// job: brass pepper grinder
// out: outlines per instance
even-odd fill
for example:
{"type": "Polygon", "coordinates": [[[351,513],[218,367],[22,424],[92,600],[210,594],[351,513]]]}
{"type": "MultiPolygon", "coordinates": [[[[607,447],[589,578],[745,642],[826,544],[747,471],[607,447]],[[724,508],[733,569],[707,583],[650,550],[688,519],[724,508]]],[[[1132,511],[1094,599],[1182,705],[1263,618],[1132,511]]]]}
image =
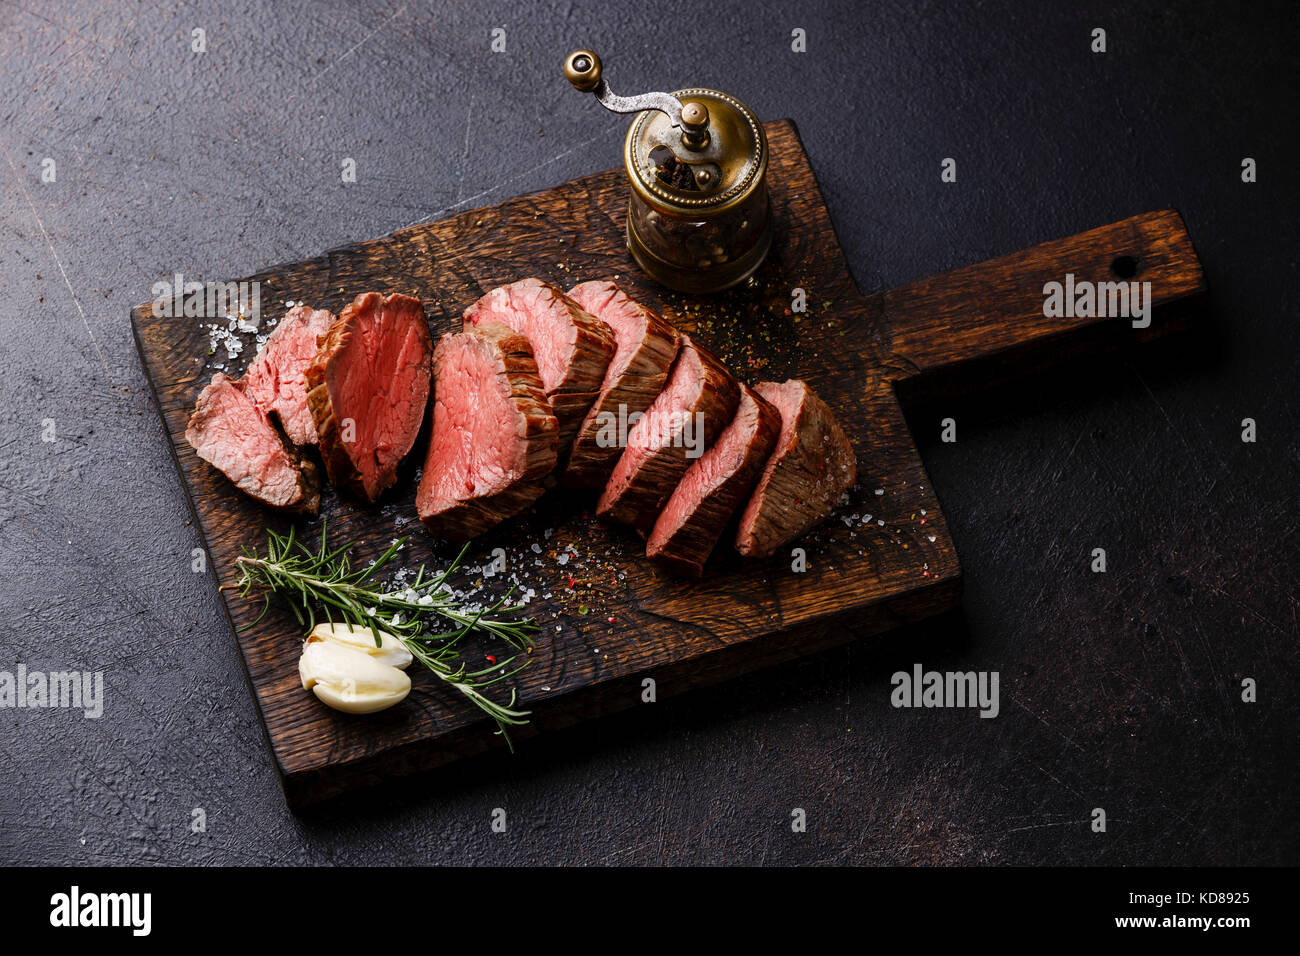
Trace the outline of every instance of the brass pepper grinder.
{"type": "Polygon", "coordinates": [[[732,96],[710,89],[697,88],[624,97],[615,95],[604,81],[600,57],[581,49],[566,58],[564,75],[580,92],[591,92],[612,113],[638,113],[629,130],[624,151],[625,170],[632,186],[627,224],[627,247],[642,270],[666,286],[683,292],[704,293],[721,291],[749,278],[762,262],[772,243],[772,220],[766,181],[768,150],[764,129],[751,109],[732,96]]]}

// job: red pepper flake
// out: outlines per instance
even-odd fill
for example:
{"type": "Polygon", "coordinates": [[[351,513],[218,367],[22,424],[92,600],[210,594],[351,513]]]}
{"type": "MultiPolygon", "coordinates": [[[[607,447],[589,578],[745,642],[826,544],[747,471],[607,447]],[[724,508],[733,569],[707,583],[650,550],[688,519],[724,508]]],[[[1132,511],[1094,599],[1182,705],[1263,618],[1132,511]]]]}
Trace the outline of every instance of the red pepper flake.
{"type": "Polygon", "coordinates": [[[490,663],[495,665],[497,663],[497,659],[495,655],[489,654],[486,656],[486,660],[490,663]]]}
{"type": "Polygon", "coordinates": [[[573,590],[575,586],[576,580],[572,575],[567,575],[567,587],[569,590],[573,590]]]}
{"type": "Polygon", "coordinates": [[[613,624],[616,622],[616,618],[612,615],[607,618],[608,623],[613,624]]]}

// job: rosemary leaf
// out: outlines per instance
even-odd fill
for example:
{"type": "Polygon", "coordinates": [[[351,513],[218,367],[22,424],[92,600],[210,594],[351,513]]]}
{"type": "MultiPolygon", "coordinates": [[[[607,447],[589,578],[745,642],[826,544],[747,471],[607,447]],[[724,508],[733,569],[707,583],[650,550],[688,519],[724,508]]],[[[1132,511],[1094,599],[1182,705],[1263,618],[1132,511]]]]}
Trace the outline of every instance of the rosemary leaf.
{"type": "Polygon", "coordinates": [[[364,568],[353,569],[350,559],[351,543],[330,550],[323,522],[320,541],[315,551],[297,539],[294,528],[284,535],[269,529],[265,557],[247,549],[235,561],[241,575],[236,585],[244,597],[259,589],[285,597],[297,621],[309,630],[316,625],[318,607],[331,623],[336,617],[355,627],[370,629],[378,646],[382,643],[379,630],[395,635],[424,666],[490,716],[509,746],[507,727],[525,725],[530,712],[517,709],[514,690],[505,705],[490,699],[482,691],[512,677],[529,664],[527,653],[533,645],[532,633],[539,629],[532,619],[521,615],[522,605],[507,605],[505,596],[486,608],[471,609],[459,602],[445,581],[460,568],[466,549],[462,549],[447,569],[426,579],[426,567],[418,567],[413,585],[388,590],[375,582],[376,576],[395,559],[406,539],[395,540],[381,556],[364,568]],[[491,635],[506,641],[520,653],[490,667],[470,672],[456,646],[468,634],[491,635]],[[438,619],[453,625],[453,629],[434,629],[438,619]],[[522,656],[524,661],[512,669],[511,665],[522,656]]]}

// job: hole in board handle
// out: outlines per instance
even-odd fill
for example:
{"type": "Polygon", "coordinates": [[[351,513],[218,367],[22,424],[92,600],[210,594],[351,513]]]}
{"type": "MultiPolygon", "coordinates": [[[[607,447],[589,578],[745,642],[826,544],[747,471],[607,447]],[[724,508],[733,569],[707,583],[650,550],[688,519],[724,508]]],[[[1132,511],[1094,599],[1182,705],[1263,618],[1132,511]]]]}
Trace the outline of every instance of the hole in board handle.
{"type": "Polygon", "coordinates": [[[1131,279],[1137,274],[1139,266],[1139,262],[1136,258],[1126,255],[1120,255],[1113,259],[1110,268],[1112,274],[1121,279],[1131,279]]]}

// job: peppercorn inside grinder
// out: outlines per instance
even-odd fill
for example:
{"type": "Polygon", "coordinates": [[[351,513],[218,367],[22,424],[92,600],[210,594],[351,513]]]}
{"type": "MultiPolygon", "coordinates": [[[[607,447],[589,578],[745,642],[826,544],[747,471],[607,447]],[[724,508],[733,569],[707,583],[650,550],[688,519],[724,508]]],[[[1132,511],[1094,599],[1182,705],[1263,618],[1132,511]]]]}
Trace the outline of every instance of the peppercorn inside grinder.
{"type": "Polygon", "coordinates": [[[591,51],[578,50],[565,59],[565,76],[578,91],[592,93],[608,110],[618,113],[637,113],[626,138],[623,163],[632,187],[627,224],[627,247],[642,271],[664,285],[682,292],[705,293],[721,291],[747,280],[761,264],[772,244],[772,219],[766,180],[768,148],[764,129],[751,109],[732,96],[710,89],[696,88],[623,97],[613,94],[603,77],[601,59],[591,51]]]}

